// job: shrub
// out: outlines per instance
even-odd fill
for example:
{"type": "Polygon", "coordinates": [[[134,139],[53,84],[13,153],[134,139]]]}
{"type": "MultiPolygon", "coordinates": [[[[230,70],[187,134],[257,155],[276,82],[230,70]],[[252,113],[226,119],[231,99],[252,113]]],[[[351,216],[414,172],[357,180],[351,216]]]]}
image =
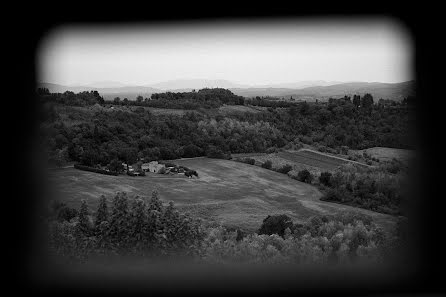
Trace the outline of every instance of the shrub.
{"type": "Polygon", "coordinates": [[[115,159],[111,161],[108,166],[108,169],[113,172],[123,172],[124,170],[124,166],[123,168],[122,162],[117,159],[115,159]]]}
{"type": "Polygon", "coordinates": [[[297,176],[297,180],[307,183],[311,183],[313,179],[313,177],[310,172],[306,169],[299,171],[297,176]]]}
{"type": "MultiPolygon", "coordinates": [[[[350,192],[343,188],[329,188],[329,190],[325,193],[321,199],[323,201],[328,201],[339,202],[362,207],[363,202],[357,197],[356,197],[350,192]]],[[[366,207],[369,208],[370,210],[370,207],[366,207]]]]}
{"type": "Polygon", "coordinates": [[[330,187],[331,185],[331,178],[332,174],[329,172],[322,172],[320,176],[319,177],[319,182],[324,185],[330,187]]]}
{"type": "Polygon", "coordinates": [[[277,172],[284,173],[282,174],[287,174],[289,172],[293,169],[291,165],[287,164],[283,166],[282,167],[277,169],[277,172]]]}
{"type": "Polygon", "coordinates": [[[69,221],[78,215],[78,211],[76,209],[68,207],[69,206],[64,205],[63,206],[59,208],[57,215],[57,220],[60,221],[69,221]]]}
{"type": "Polygon", "coordinates": [[[272,164],[271,160],[268,160],[266,161],[260,166],[267,169],[271,169],[272,168],[272,164]]]}
{"type": "Polygon", "coordinates": [[[278,151],[276,147],[269,147],[271,148],[268,148],[264,151],[268,154],[275,153],[278,151]]]}
{"type": "Polygon", "coordinates": [[[185,176],[189,177],[190,176],[194,176],[198,177],[198,173],[194,170],[189,170],[185,172],[185,176]]]}
{"type": "Polygon", "coordinates": [[[255,165],[255,159],[251,158],[246,158],[242,159],[242,162],[247,164],[254,165],[255,165]]]}
{"type": "Polygon", "coordinates": [[[282,214],[283,215],[275,215],[271,216],[269,215],[264,219],[260,228],[258,232],[258,234],[265,234],[269,235],[273,234],[277,234],[283,237],[286,229],[288,228],[292,228],[293,224],[290,218],[286,215],[282,214]]]}

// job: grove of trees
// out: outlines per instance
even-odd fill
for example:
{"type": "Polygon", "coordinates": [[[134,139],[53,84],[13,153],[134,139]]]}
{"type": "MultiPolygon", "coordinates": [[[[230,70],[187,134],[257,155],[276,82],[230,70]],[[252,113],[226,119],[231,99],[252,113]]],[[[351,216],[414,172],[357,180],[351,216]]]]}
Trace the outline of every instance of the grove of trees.
{"type": "Polygon", "coordinates": [[[206,263],[283,263],[338,264],[359,263],[363,261],[386,262],[398,255],[401,247],[404,243],[401,228],[386,232],[375,225],[369,217],[353,213],[328,216],[314,216],[303,222],[295,223],[285,215],[268,216],[261,225],[258,232],[247,232],[232,231],[222,226],[211,226],[202,221],[178,212],[172,203],[165,205],[159,198],[158,193],[154,191],[150,200],[138,197],[129,197],[124,193],[119,193],[109,202],[105,196],[100,197],[97,209],[92,211],[84,199],[78,211],[69,209],[66,205],[54,203],[50,209],[48,225],[50,252],[70,263],[84,262],[99,256],[118,256],[128,255],[146,258],[157,257],[157,259],[181,256],[206,263]]]}

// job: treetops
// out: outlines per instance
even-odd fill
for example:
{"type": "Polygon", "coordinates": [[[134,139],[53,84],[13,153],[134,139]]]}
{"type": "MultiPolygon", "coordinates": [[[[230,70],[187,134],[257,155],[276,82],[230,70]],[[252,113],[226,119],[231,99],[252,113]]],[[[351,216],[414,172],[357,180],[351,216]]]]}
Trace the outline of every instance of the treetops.
{"type": "Polygon", "coordinates": [[[232,231],[220,225],[216,226],[206,225],[203,221],[179,212],[171,202],[166,206],[161,203],[156,190],[149,201],[137,196],[130,198],[124,193],[118,193],[110,202],[102,195],[96,212],[91,213],[86,202],[82,201],[78,215],[68,221],[50,221],[49,228],[51,251],[62,257],[68,256],[72,261],[85,261],[92,257],[103,255],[128,255],[146,257],[180,257],[184,256],[209,263],[342,263],[361,260],[385,261],[389,250],[395,250],[399,245],[399,228],[391,232],[386,232],[374,224],[370,217],[354,213],[314,216],[303,222],[293,223],[287,215],[274,215],[266,217],[257,233],[246,233],[239,230],[232,231]]]}

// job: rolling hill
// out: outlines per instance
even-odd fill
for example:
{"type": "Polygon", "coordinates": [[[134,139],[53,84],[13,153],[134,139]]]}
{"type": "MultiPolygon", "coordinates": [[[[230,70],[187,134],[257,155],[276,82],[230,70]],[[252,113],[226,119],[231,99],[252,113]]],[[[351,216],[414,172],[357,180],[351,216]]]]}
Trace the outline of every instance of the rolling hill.
{"type": "Polygon", "coordinates": [[[100,196],[105,195],[110,201],[118,191],[126,192],[132,196],[137,195],[148,200],[153,189],[158,189],[161,200],[165,203],[173,201],[177,208],[183,212],[188,212],[194,216],[230,227],[236,227],[251,231],[257,230],[266,216],[285,213],[297,222],[303,222],[312,216],[319,214],[332,214],[349,211],[365,214],[371,216],[377,224],[384,228],[391,228],[396,220],[392,216],[354,207],[319,200],[322,195],[316,187],[290,178],[286,175],[259,167],[232,161],[199,157],[195,158],[174,160],[175,164],[192,168],[198,172],[199,177],[191,179],[181,176],[174,176],[149,173],[145,177],[112,176],[78,170],[73,168],[67,168],[50,170],[47,177],[52,192],[51,199],[62,201],[73,207],[78,208],[82,199],[86,199],[92,209],[96,208],[100,196]]]}
{"type": "MultiPolygon", "coordinates": [[[[197,90],[206,87],[218,87],[230,89],[234,94],[246,97],[266,96],[277,97],[288,99],[292,97],[296,99],[311,101],[320,100],[326,100],[330,97],[337,98],[342,97],[345,95],[351,96],[355,94],[362,95],[370,92],[377,101],[381,98],[399,101],[410,95],[415,95],[415,81],[410,81],[399,83],[363,82],[355,82],[331,84],[335,82],[314,81],[300,82],[301,86],[318,83],[322,85],[299,88],[289,88],[265,86],[259,87],[251,87],[237,84],[224,80],[209,80],[194,79],[190,80],[181,80],[169,81],[153,85],[141,86],[96,87],[92,84],[85,86],[67,86],[50,83],[39,83],[37,87],[43,87],[48,88],[50,92],[61,93],[68,91],[77,92],[96,90],[109,101],[115,97],[126,98],[130,100],[135,100],[138,95],[149,98],[152,93],[161,93],[167,90],[173,92],[189,92],[193,89],[197,90]]],[[[299,83],[280,84],[280,85],[297,86],[299,83]]],[[[107,85],[105,82],[97,85],[102,86],[107,85]]]]}
{"type": "Polygon", "coordinates": [[[235,94],[246,97],[264,96],[281,97],[288,99],[292,97],[296,99],[303,99],[313,101],[317,99],[322,100],[327,99],[330,97],[336,98],[346,95],[350,96],[355,94],[362,95],[369,93],[377,100],[380,98],[399,101],[408,96],[409,95],[415,95],[415,81],[409,81],[400,83],[360,82],[343,83],[326,86],[315,86],[298,89],[282,88],[247,88],[243,89],[239,88],[230,90],[235,94]]]}

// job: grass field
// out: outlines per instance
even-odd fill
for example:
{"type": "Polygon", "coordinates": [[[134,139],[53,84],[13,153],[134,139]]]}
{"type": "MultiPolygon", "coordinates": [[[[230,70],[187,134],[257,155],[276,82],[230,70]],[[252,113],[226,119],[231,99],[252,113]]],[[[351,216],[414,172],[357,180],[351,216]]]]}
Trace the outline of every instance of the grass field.
{"type": "Polygon", "coordinates": [[[320,201],[321,193],[313,186],[294,180],[283,174],[250,165],[232,161],[202,158],[178,160],[174,162],[198,171],[199,179],[190,179],[183,176],[168,176],[148,173],[146,177],[131,177],[126,175],[110,176],[68,168],[53,170],[48,171],[50,187],[54,192],[52,198],[65,202],[72,207],[79,207],[81,199],[86,199],[90,207],[95,210],[99,197],[103,194],[111,201],[116,192],[122,191],[148,199],[153,189],[157,188],[160,194],[160,198],[165,202],[172,201],[180,210],[209,221],[232,227],[237,227],[254,232],[260,225],[263,219],[268,215],[285,213],[296,221],[303,221],[314,215],[323,213],[330,214],[342,211],[353,210],[371,215],[382,225],[389,226],[393,224],[393,218],[389,216],[343,205],[320,201]]]}
{"type": "Polygon", "coordinates": [[[257,113],[261,111],[262,109],[262,107],[249,106],[237,105],[226,105],[222,106],[218,109],[220,114],[225,115],[233,114],[238,113],[243,113],[247,112],[252,113],[257,113]]]}
{"type": "Polygon", "coordinates": [[[340,166],[350,162],[356,163],[366,167],[368,165],[334,156],[307,149],[302,149],[300,150],[293,150],[281,151],[277,153],[265,154],[258,153],[246,154],[233,154],[233,158],[252,158],[256,160],[256,165],[260,165],[269,159],[272,163],[274,168],[279,168],[287,164],[293,167],[292,175],[298,174],[297,172],[305,169],[309,170],[312,174],[317,175],[324,171],[332,171],[340,166]]]}
{"type": "Polygon", "coordinates": [[[286,160],[297,163],[301,163],[307,165],[330,171],[335,169],[338,167],[347,163],[347,161],[330,157],[320,154],[309,151],[300,151],[290,152],[284,151],[278,153],[278,156],[286,160]]]}
{"type": "Polygon", "coordinates": [[[362,150],[358,150],[352,151],[361,155],[364,151],[372,157],[379,159],[381,161],[391,161],[392,159],[396,159],[406,163],[410,161],[415,155],[415,152],[412,150],[400,149],[384,147],[375,147],[371,148],[362,150]]]}

